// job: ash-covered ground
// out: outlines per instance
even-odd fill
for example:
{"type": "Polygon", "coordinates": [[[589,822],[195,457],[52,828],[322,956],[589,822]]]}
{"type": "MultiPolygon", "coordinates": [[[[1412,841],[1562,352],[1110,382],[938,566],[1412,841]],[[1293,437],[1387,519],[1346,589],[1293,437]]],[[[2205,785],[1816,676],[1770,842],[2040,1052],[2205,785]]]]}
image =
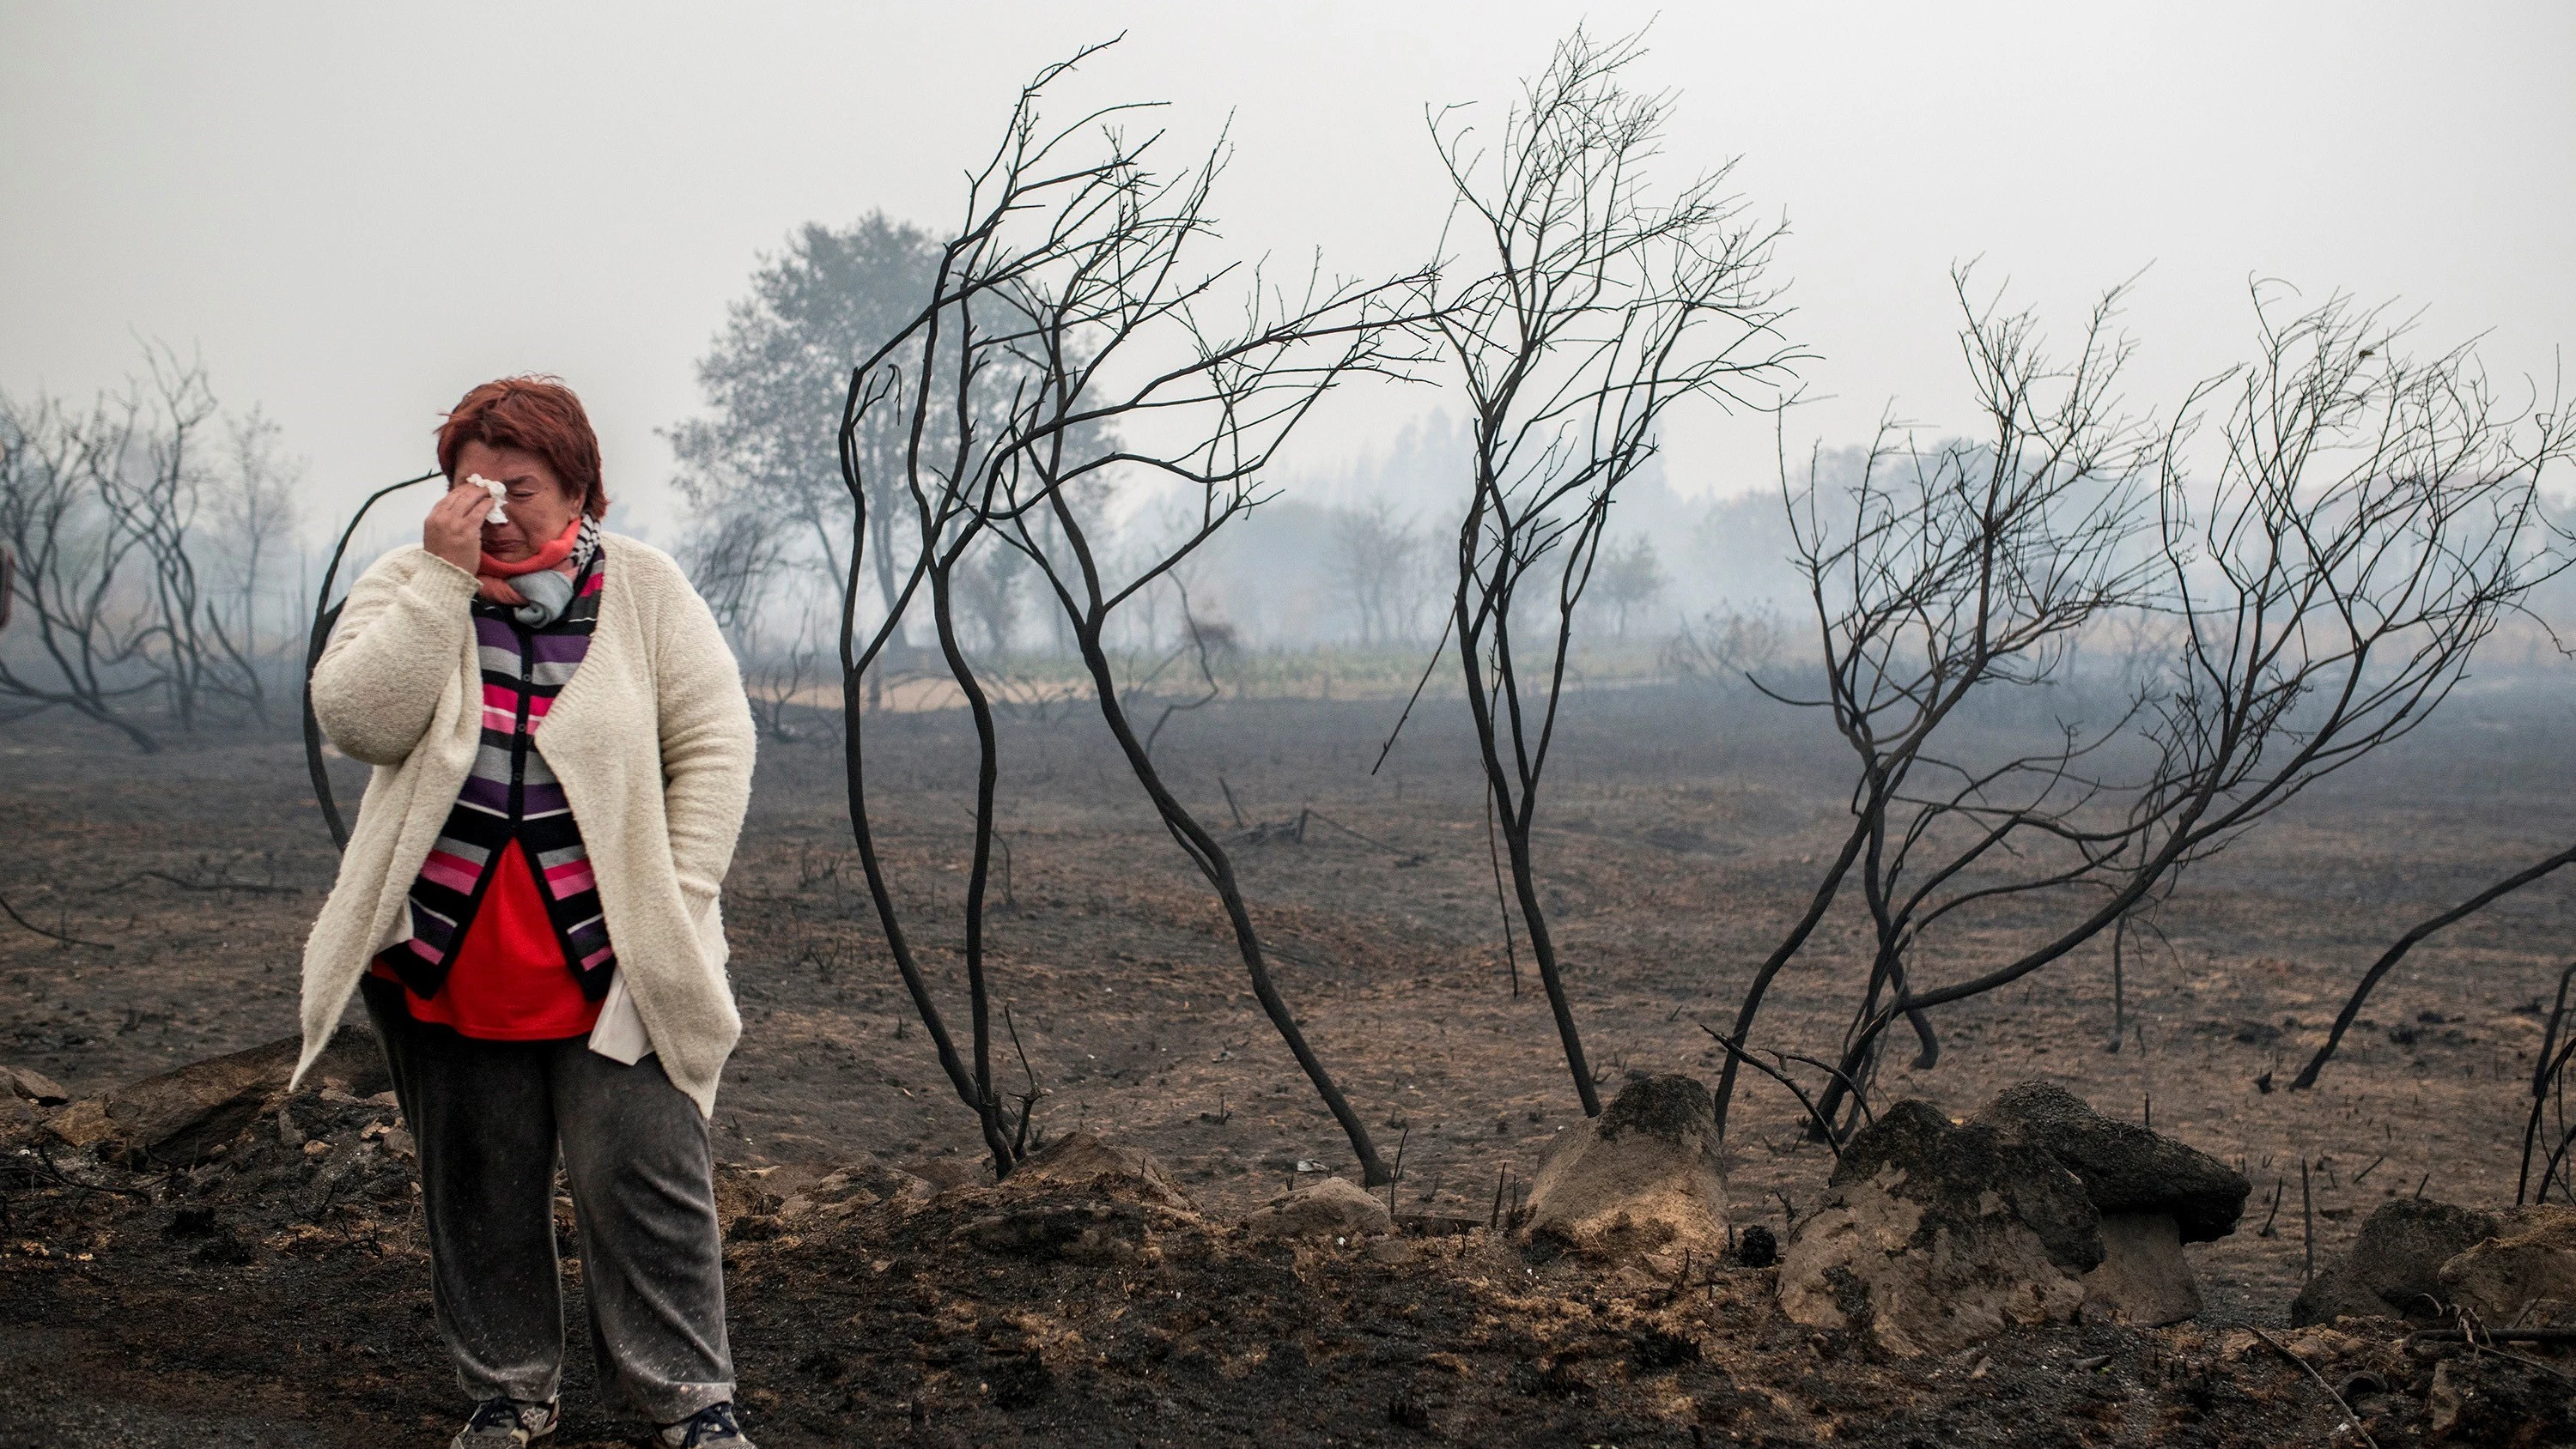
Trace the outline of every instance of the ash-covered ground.
{"type": "MultiPolygon", "coordinates": [[[[1152,1268],[961,1252],[951,1235],[979,1209],[975,1141],[892,974],[849,847],[836,743],[818,718],[799,743],[764,742],[757,796],[725,901],[747,1031],[718,1108],[719,1151],[751,1185],[867,1160],[957,1187],[929,1208],[882,1202],[815,1229],[738,1242],[733,1307],[747,1399],[765,1442],[1370,1442],[1693,1443],[1732,1436],[1932,1443],[2053,1432],[2064,1442],[2322,1441],[2337,1415],[2314,1385],[2228,1331],[2283,1324],[2309,1257],[2331,1260],[2378,1203],[2417,1192],[2491,1206],[2511,1201],[2532,1056],[2566,942],[2567,889],[2545,882],[2418,950],[2315,1092],[2280,1091],[2370,957],[2421,916],[2565,844],[2571,723],[2553,694],[2534,686],[2461,695],[2423,732],[2324,785],[2186,882],[2158,919],[2168,940],[2127,960],[2127,1029],[2114,1052],[2107,943],[2005,993],[1938,1012],[1943,1059],[1923,1073],[1892,1056],[1877,1089],[1965,1113],[2009,1082],[2038,1076],[2240,1165],[2256,1189],[2241,1229],[2192,1253],[2211,1305],[2195,1328],[2047,1330],[1998,1342],[1986,1363],[1883,1363],[1781,1320],[1760,1270],[1721,1265],[1684,1288],[1569,1259],[1535,1264],[1490,1233],[1412,1240],[1403,1261],[1240,1243],[1228,1225],[1317,1164],[1352,1174],[1348,1149],[1251,1000],[1220,914],[1078,707],[1008,726],[1003,788],[1009,883],[995,892],[993,974],[1020,1038],[995,1043],[1003,1081],[1043,1088],[1036,1126],[1149,1151],[1191,1195],[1189,1220],[1152,1224],[1152,1268]]],[[[1369,771],[1401,701],[1230,700],[1172,721],[1158,754],[1193,806],[1229,832],[1287,995],[1389,1155],[1405,1150],[1399,1212],[1484,1219],[1499,1178],[1524,1180],[1578,1109],[1525,956],[1516,998],[1497,916],[1481,794],[1454,721],[1434,700],[1376,774],[1369,771]]],[[[205,1426],[326,1423],[353,1443],[430,1436],[454,1415],[388,1105],[313,1099],[302,1145],[267,1118],[234,1157],[159,1176],[62,1159],[8,1180],[9,1236],[11,1413],[56,1392],[126,1417],[94,1443],[186,1442],[205,1426]]],[[[0,735],[0,895],[32,923],[113,951],[0,927],[0,1057],[84,1094],[293,1031],[297,952],[334,861],[291,736],[201,738],[148,758],[68,721],[30,720],[0,735]]],[[[1841,760],[1796,717],[1733,698],[1652,687],[1580,695],[1540,822],[1540,869],[1579,1016],[1608,1091],[1632,1072],[1717,1070],[1707,1036],[1811,888],[1841,816],[1841,760]]],[[[954,911],[962,889],[970,737],[960,716],[872,718],[873,798],[899,895],[961,1032],[954,911]]],[[[1747,1081],[1727,1164],[1734,1220],[1783,1230],[1820,1197],[1831,1162],[1778,1089],[1747,1081]]],[[[1830,1047],[1850,1014],[1862,923],[1839,915],[1782,985],[1759,1036],[1787,1048],[1830,1047]]],[[[1948,975],[2010,949],[2013,919],[1932,943],[1922,969],[1948,975]]],[[[2391,1391],[2415,1372],[2387,1343],[2366,1349],[2391,1391]]],[[[573,1438],[617,1431],[577,1412],[573,1438]]]]}

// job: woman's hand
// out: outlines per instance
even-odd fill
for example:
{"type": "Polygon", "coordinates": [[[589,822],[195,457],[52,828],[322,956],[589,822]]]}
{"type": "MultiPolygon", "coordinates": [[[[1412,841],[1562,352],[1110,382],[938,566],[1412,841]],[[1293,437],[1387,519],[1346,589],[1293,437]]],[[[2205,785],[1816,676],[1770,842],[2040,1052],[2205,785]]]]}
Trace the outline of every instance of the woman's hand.
{"type": "Polygon", "coordinates": [[[481,485],[459,482],[431,508],[423,529],[423,548],[469,574],[478,574],[481,556],[481,527],[493,499],[481,485]]]}

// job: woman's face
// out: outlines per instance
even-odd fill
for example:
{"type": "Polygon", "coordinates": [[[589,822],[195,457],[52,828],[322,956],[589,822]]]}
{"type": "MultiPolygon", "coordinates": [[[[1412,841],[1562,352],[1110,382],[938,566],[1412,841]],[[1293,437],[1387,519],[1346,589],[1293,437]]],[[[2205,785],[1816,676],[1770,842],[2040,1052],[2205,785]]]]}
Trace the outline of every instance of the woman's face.
{"type": "Polygon", "coordinates": [[[468,441],[457,451],[453,481],[459,483],[476,474],[503,483],[508,490],[502,501],[508,522],[484,525],[481,530],[481,549],[495,559],[511,563],[527,558],[564,533],[579,511],[579,498],[570,495],[554,471],[539,456],[514,448],[496,448],[480,441],[468,441]]]}

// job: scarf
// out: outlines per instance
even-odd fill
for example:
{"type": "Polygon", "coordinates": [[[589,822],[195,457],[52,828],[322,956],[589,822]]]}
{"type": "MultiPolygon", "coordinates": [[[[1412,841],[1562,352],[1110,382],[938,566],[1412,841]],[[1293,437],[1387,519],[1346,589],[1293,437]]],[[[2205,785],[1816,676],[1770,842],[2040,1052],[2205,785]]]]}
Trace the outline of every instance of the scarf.
{"type": "Polygon", "coordinates": [[[562,534],[525,559],[505,563],[486,552],[479,557],[477,595],[484,600],[512,609],[520,624],[540,629],[560,617],[573,596],[574,580],[598,549],[598,522],[585,514],[577,516],[562,534]]]}
{"type": "MultiPolygon", "coordinates": [[[[481,741],[473,766],[408,896],[413,938],[380,958],[416,995],[435,997],[486,893],[494,864],[513,837],[539,876],[548,912],[566,959],[589,1000],[603,999],[616,965],[593,872],[562,785],[533,744],[533,735],[589,651],[604,580],[601,566],[579,570],[579,592],[556,620],[513,627],[501,611],[524,615],[531,606],[477,603],[472,609],[483,699],[481,741]]],[[[580,547],[597,553],[597,527],[585,518],[580,547]]],[[[556,579],[554,572],[531,570],[519,578],[556,579]]]]}

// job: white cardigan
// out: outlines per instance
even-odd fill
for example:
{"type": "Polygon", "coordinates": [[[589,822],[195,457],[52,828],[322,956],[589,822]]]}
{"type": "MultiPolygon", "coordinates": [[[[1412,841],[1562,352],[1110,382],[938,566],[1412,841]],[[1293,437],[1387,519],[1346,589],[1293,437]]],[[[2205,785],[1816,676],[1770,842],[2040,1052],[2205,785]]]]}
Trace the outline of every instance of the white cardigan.
{"type": "MultiPolygon", "coordinates": [[[[739,673],[709,610],[668,555],[632,539],[604,534],[606,577],[590,648],[531,741],[561,782],[593,867],[622,986],[670,1079],[710,1117],[718,1079],[741,1029],[724,966],[728,957],[718,897],[747,807],[756,737],[739,673]]],[[[469,610],[476,578],[415,545],[380,558],[356,583],[311,682],[312,707],[323,730],[344,754],[374,766],[333,890],[311,929],[303,960],[301,1077],[322,1052],[374,955],[411,936],[407,896],[464,783],[481,740],[481,676],[469,610]]]]}

